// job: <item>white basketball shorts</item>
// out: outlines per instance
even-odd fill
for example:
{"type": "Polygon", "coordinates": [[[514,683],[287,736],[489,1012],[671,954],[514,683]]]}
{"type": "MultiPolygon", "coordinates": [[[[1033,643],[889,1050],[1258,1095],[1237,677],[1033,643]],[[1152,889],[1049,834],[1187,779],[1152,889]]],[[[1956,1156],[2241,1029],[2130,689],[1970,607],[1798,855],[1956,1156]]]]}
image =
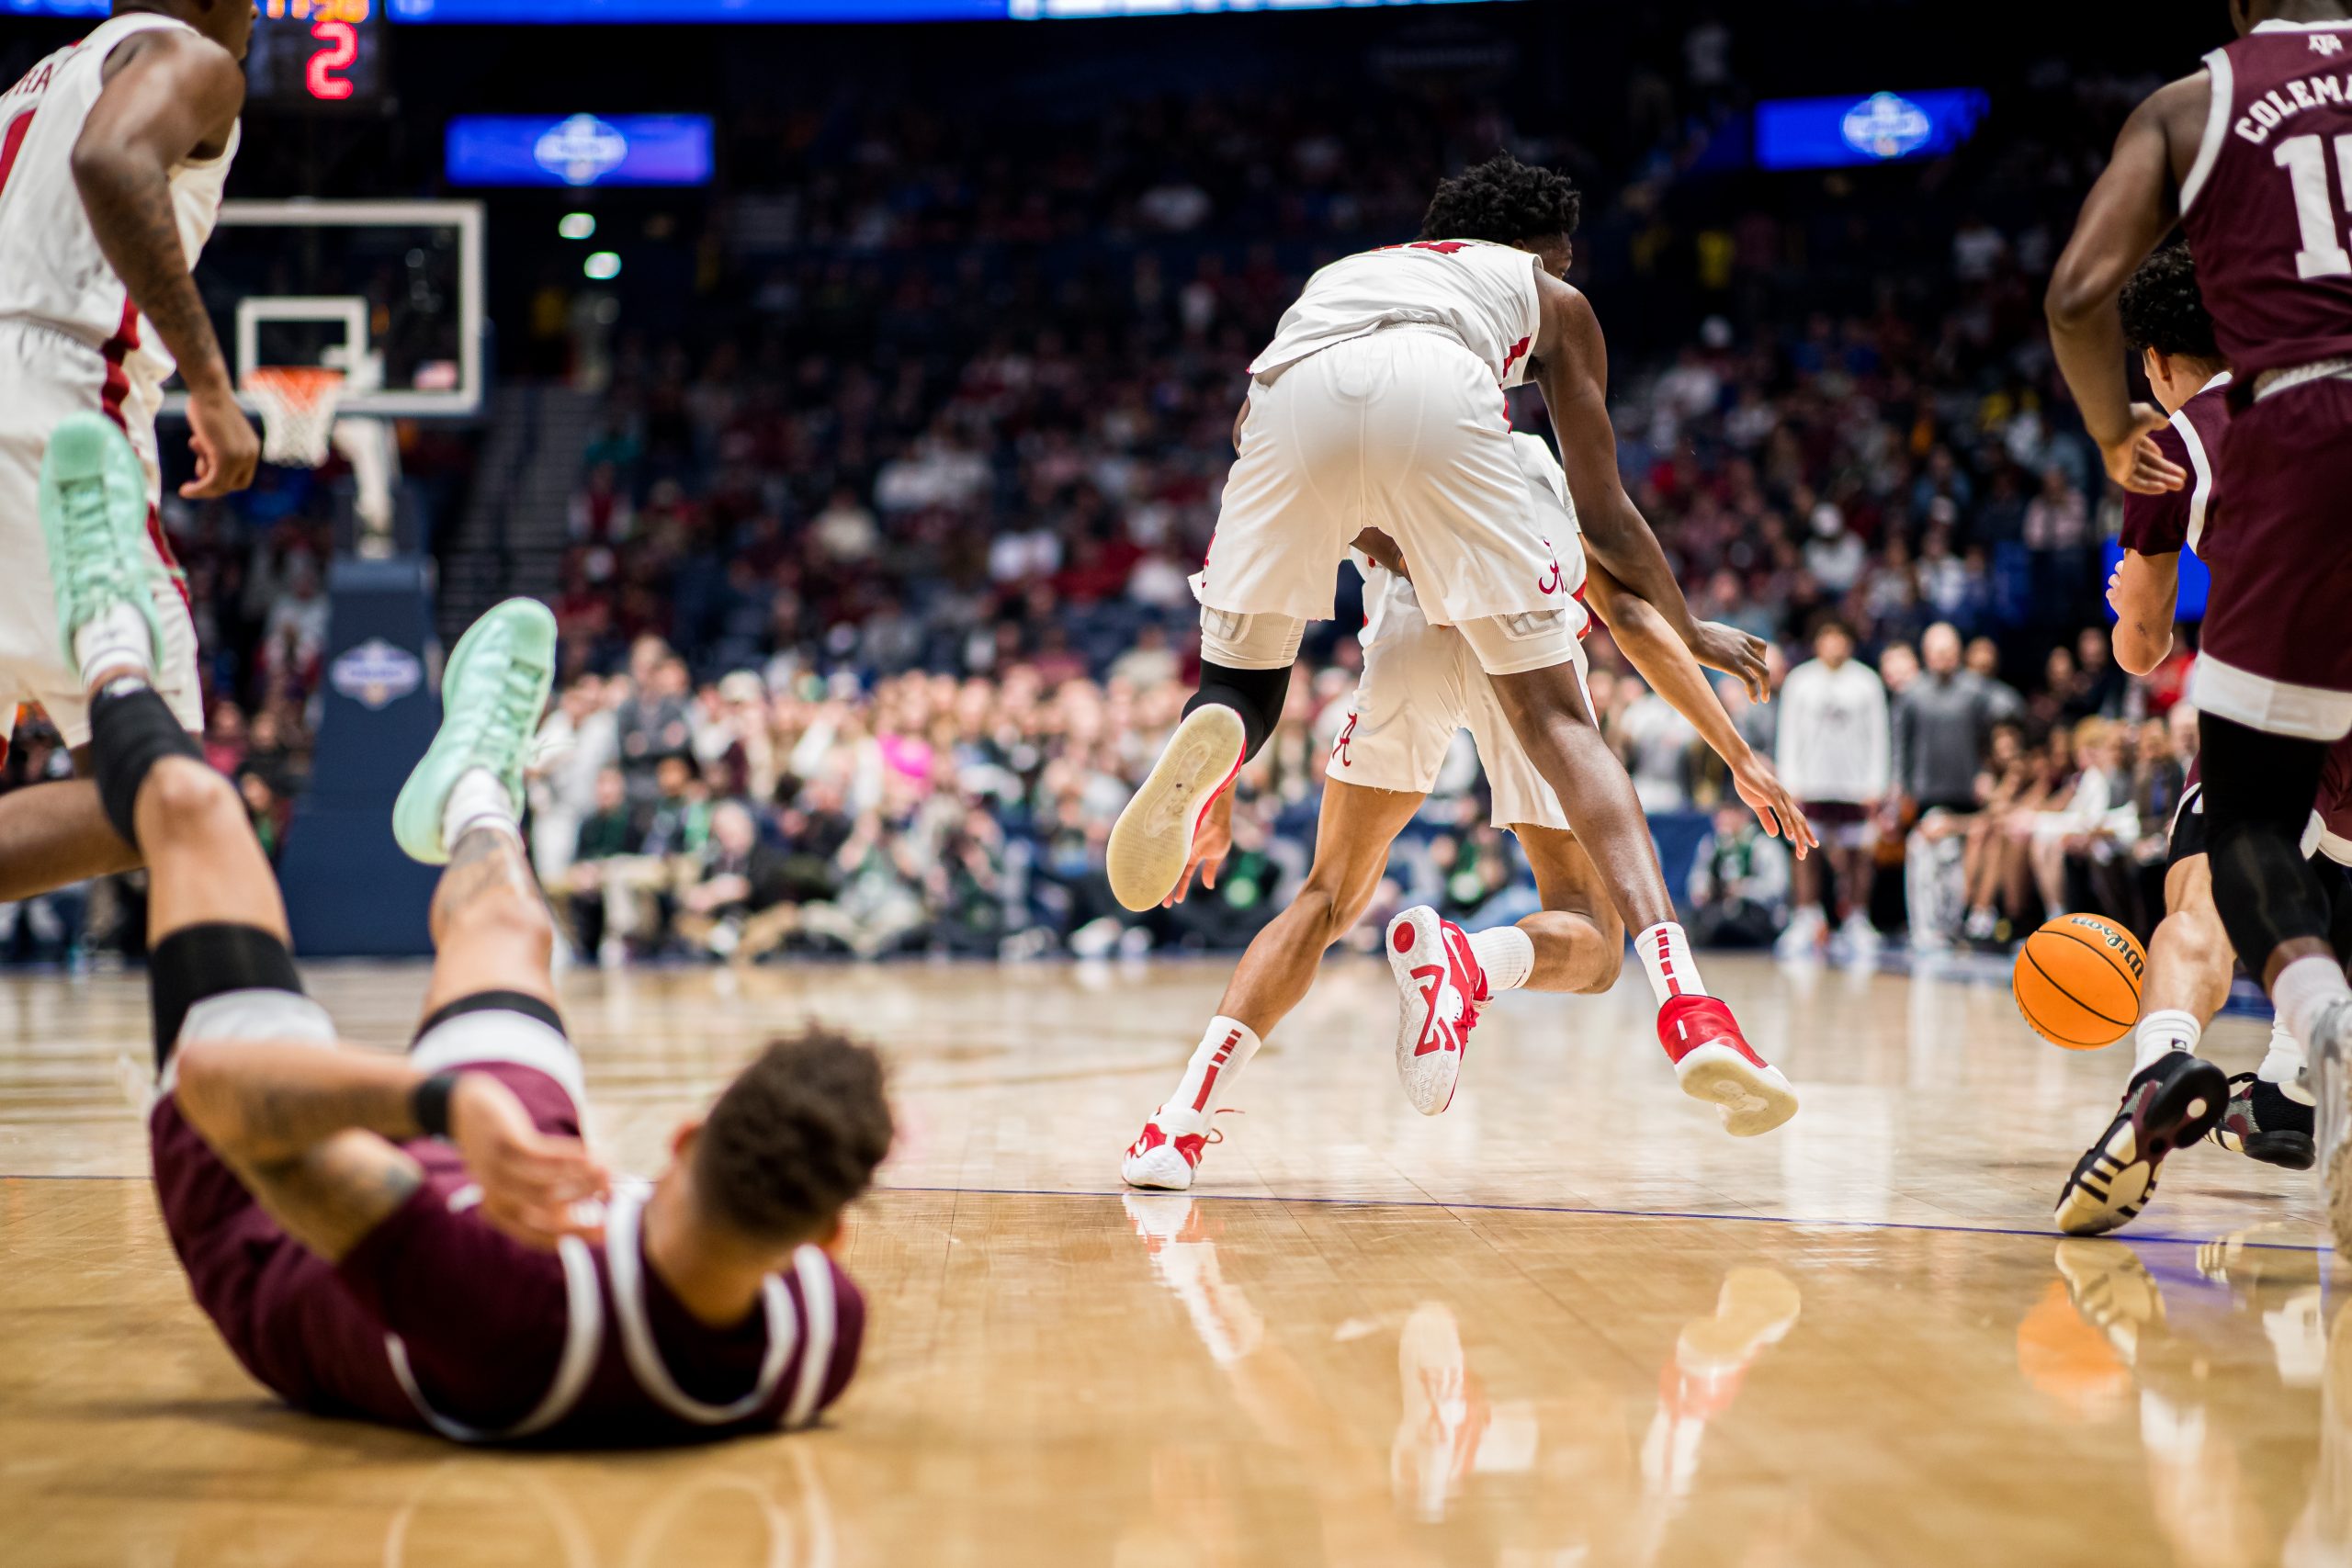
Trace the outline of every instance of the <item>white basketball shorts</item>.
{"type": "MultiPolygon", "coordinates": [[[[1567,831],[1570,826],[1554,791],[1539,773],[1511,726],[1468,638],[1453,628],[1430,626],[1418,601],[1415,585],[1394,581],[1378,595],[1361,639],[1365,662],[1353,702],[1329,759],[1328,776],[1354,785],[1424,795],[1433,786],[1457,731],[1468,728],[1489,783],[1493,822],[1501,828],[1528,824],[1567,831]]],[[[1567,644],[1589,718],[1592,713],[1582,646],[1570,636],[1567,644]]]]}
{"type": "Polygon", "coordinates": [[[1482,361],[1442,328],[1398,327],[1336,344],[1252,385],[1240,450],[1224,490],[1218,525],[1197,591],[1204,606],[1233,616],[1272,613],[1303,621],[1332,616],[1337,570],[1353,538],[1367,526],[1385,531],[1402,549],[1430,621],[1441,626],[1558,610],[1566,593],[1555,556],[1530,513],[1528,483],[1513,448],[1503,394],[1482,361]]]}
{"type": "MultiPolygon", "coordinates": [[[[38,509],[38,475],[50,434],[62,420],[76,412],[104,412],[122,423],[148,472],[151,546],[168,567],[169,559],[155,507],[161,497],[153,392],[129,385],[119,363],[76,340],[35,323],[0,321],[0,559],[6,563],[0,574],[0,741],[12,730],[19,703],[40,703],[70,748],[89,740],[87,707],[81,682],[62,644],[38,509]]],[[[155,598],[166,641],[156,687],[188,730],[201,730],[203,720],[195,631],[186,599],[174,581],[160,582],[155,598]]]]}

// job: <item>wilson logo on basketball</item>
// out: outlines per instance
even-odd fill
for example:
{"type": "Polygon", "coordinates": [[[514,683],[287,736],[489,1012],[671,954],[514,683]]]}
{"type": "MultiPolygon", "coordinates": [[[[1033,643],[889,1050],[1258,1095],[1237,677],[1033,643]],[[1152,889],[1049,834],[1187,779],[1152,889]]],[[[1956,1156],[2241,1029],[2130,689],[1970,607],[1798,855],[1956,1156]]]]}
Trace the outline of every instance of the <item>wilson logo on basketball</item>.
{"type": "Polygon", "coordinates": [[[2144,957],[2138,945],[2108,922],[2093,918],[2077,916],[2070,918],[2068,923],[2098,941],[2122,960],[2136,977],[2144,979],[2144,957]]]}

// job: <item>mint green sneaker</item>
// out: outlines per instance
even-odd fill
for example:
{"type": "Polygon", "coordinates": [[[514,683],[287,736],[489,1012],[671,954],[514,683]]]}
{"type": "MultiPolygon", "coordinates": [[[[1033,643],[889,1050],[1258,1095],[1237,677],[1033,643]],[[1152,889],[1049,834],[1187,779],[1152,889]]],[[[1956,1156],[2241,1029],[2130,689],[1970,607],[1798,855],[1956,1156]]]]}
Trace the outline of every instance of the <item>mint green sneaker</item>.
{"type": "Polygon", "coordinates": [[[399,794],[393,810],[393,829],[398,845],[412,858],[428,865],[447,863],[450,847],[444,843],[443,817],[457,780],[473,768],[488,768],[503,781],[519,812],[524,797],[523,768],[552,686],[557,640],[556,620],[548,607],[535,599],[515,597],[492,607],[465,633],[448,657],[442,679],[443,721],[433,741],[399,794]]]}
{"type": "Polygon", "coordinates": [[[120,603],[137,608],[149,626],[154,668],[163,666],[164,633],[154,597],[165,572],[147,536],[148,500],[145,472],[127,436],[108,420],[95,413],[77,413],[59,422],[47,445],[39,477],[38,511],[45,540],[66,667],[75,668],[74,634],[102,612],[120,603]]]}

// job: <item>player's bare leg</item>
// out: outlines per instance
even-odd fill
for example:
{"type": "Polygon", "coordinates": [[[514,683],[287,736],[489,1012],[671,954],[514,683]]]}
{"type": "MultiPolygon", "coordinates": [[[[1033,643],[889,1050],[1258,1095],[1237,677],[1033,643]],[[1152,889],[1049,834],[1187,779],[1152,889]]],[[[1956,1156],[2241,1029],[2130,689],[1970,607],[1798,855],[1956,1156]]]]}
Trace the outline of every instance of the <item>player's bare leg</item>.
{"type": "Polygon", "coordinates": [[[1513,824],[1510,829],[1520,841],[1533,872],[1544,908],[1516,923],[1515,929],[1529,937],[1532,957],[1525,989],[1593,995],[1611,989],[1623,970],[1626,928],[1612,905],[1598,868],[1574,833],[1532,824],[1513,824]]]}
{"type": "Polygon", "coordinates": [[[551,918],[532,874],[517,831],[485,821],[461,833],[433,898],[429,920],[436,953],[424,1009],[428,1015],[458,998],[492,990],[518,992],[553,1004],[556,996],[550,969],[554,935],[551,918]]]}
{"type": "Polygon", "coordinates": [[[0,795],[0,902],[14,901],[84,880],[133,870],[141,863],[137,852],[119,837],[106,818],[96,784],[88,778],[87,747],[74,752],[78,778],[36,784],[0,795]]]}
{"type": "Polygon", "coordinates": [[[446,865],[428,916],[436,953],[413,1060],[430,1067],[465,1057],[524,1061],[572,1086],[579,1071],[558,1013],[550,967],[553,922],[529,869],[518,823],[524,759],[552,684],[556,634],[552,613],[533,599],[513,599],[495,606],[474,624],[453,649],[443,674],[443,725],[401,791],[392,814],[395,836],[412,859],[446,865]]]}
{"type": "Polygon", "coordinates": [[[1604,740],[1588,709],[1574,664],[1566,660],[1542,669],[1488,676],[1502,710],[1539,773],[1553,791],[1629,930],[1657,1001],[1659,1038],[1686,1091],[1718,1104],[1727,1131],[1743,1137],[1770,1131],[1794,1115],[1799,1102],[1783,1077],[1747,1044],[1727,1006],[1708,994],[1666,886],[1644,814],[1629,776],[1604,740]]]}
{"type": "Polygon", "coordinates": [[[1218,1101],[1269,1033],[1305,998],[1326,951],[1361,919],[1380,885],[1392,842],[1426,797],[1417,794],[1371,789],[1329,780],[1319,811],[1315,857],[1306,883],[1290,905],[1253,938],[1175,1089],[1154,1113],[1125,1156],[1122,1174],[1130,1185],[1174,1190],[1188,1189],[1209,1140],[1218,1101]]]}

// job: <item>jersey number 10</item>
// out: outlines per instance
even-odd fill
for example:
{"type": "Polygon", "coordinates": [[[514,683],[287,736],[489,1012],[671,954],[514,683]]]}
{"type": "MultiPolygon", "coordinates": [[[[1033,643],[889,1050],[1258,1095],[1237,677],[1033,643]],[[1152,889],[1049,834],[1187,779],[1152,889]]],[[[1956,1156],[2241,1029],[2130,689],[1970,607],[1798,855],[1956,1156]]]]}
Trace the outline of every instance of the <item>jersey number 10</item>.
{"type": "MultiPolygon", "coordinates": [[[[2301,243],[2295,258],[2300,279],[2352,275],[2352,252],[2347,252],[2332,203],[2326,151],[2320,134],[2299,135],[2281,141],[2274,151],[2274,162],[2290,172],[2301,243]]],[[[2333,137],[2336,164],[2346,193],[2346,206],[2352,209],[2352,132],[2333,137]]]]}

